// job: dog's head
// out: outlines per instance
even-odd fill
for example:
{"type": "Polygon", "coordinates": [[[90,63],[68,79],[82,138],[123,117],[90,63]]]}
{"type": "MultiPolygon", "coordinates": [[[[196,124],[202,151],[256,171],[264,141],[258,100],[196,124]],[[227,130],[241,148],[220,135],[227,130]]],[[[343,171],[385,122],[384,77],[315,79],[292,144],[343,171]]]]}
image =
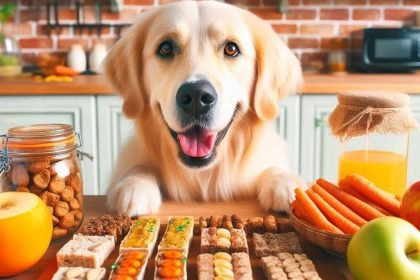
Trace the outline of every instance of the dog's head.
{"type": "Polygon", "coordinates": [[[187,1],[166,5],[144,12],[118,43],[113,48],[107,58],[105,65],[105,73],[117,91],[124,98],[123,111],[128,118],[140,119],[145,108],[149,107],[156,117],[156,122],[164,122],[170,135],[178,147],[179,159],[188,166],[201,167],[209,165],[216,157],[216,146],[220,144],[234,119],[239,119],[248,113],[254,114],[261,121],[271,121],[277,114],[278,100],[296,89],[301,77],[299,62],[293,54],[278,37],[268,24],[249,12],[229,5],[212,1],[194,2],[187,1]]]}

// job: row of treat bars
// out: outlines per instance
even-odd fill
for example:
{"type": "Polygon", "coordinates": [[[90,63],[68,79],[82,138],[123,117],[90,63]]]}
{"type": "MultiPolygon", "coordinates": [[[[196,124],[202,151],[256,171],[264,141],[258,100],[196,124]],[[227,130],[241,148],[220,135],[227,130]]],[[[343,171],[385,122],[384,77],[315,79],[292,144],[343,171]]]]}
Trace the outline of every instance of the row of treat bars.
{"type": "Polygon", "coordinates": [[[275,233],[280,233],[292,231],[295,229],[291,226],[289,219],[285,217],[274,217],[273,215],[269,215],[265,217],[252,217],[245,221],[237,215],[226,215],[222,216],[199,217],[199,225],[201,229],[209,227],[224,228],[230,230],[233,228],[238,229],[243,229],[248,237],[252,237],[253,233],[257,233],[261,234],[266,232],[275,233]]]}
{"type": "MultiPolygon", "coordinates": [[[[252,236],[255,255],[261,259],[261,265],[268,279],[306,279],[315,280],[320,279],[313,264],[304,254],[296,234],[287,219],[270,216],[250,218],[245,222],[236,215],[226,216],[220,217],[199,218],[199,226],[201,233],[200,254],[197,258],[198,276],[199,280],[215,280],[226,279],[245,280],[252,279],[252,270],[250,262],[247,235],[252,236]]],[[[90,220],[73,239],[64,245],[57,254],[57,263],[59,267],[53,279],[79,280],[84,279],[93,280],[105,278],[106,270],[100,267],[115,248],[115,244],[120,242],[119,251],[120,255],[112,266],[109,279],[116,280],[144,279],[145,269],[154,249],[157,239],[161,221],[156,217],[141,217],[133,221],[122,215],[105,215],[90,220]]],[[[155,261],[155,272],[154,279],[158,280],[173,279],[187,279],[186,264],[190,245],[193,234],[194,222],[191,216],[169,217],[165,233],[158,247],[158,251],[155,261]]]]}
{"type": "MultiPolygon", "coordinates": [[[[120,244],[119,251],[120,255],[111,268],[110,279],[117,280],[143,279],[148,260],[154,250],[160,227],[160,220],[156,217],[141,217],[132,222],[128,218],[121,221],[121,216],[107,215],[90,220],[88,224],[83,227],[80,234],[76,234],[73,238],[61,248],[57,254],[57,264],[59,268],[52,280],[59,280],[64,279],[68,280],[85,279],[91,280],[104,279],[106,272],[101,266],[115,248],[115,244],[124,237],[120,244]]],[[[167,228],[159,245],[156,259],[155,280],[169,279],[186,279],[186,260],[190,242],[192,238],[194,222],[193,217],[169,217],[167,228]]]]}

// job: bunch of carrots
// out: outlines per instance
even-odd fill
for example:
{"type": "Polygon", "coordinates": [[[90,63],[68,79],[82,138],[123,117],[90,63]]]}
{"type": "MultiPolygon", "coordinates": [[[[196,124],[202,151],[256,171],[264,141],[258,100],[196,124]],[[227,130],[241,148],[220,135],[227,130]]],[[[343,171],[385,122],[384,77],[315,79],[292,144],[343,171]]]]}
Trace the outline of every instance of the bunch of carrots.
{"type": "Polygon", "coordinates": [[[401,202],[391,194],[380,189],[367,179],[357,173],[349,176],[339,182],[338,186],[321,178],[320,177],[312,187],[305,191],[301,188],[295,188],[296,199],[291,204],[295,216],[320,229],[335,233],[343,234],[353,234],[362,226],[369,221],[382,216],[400,216],[400,208],[401,202]]]}

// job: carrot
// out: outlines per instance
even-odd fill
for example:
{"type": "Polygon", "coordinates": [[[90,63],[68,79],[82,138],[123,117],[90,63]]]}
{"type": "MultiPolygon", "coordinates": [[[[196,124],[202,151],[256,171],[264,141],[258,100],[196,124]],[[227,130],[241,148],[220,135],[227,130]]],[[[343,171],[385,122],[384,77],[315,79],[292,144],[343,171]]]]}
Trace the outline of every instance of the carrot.
{"type": "Polygon", "coordinates": [[[318,185],[316,184],[311,188],[322,198],[332,207],[353,223],[359,226],[362,226],[368,222],[345,205],[338,200],[333,196],[318,185]]]}
{"type": "Polygon", "coordinates": [[[313,224],[310,217],[306,211],[304,209],[302,205],[299,201],[295,199],[295,200],[292,201],[291,205],[293,209],[294,213],[298,218],[303,220],[309,223],[309,224],[313,224]]]}
{"type": "Polygon", "coordinates": [[[343,232],[335,226],[326,218],[309,197],[301,188],[296,188],[295,190],[296,198],[302,205],[306,212],[308,213],[312,220],[314,225],[321,229],[332,232],[336,233],[340,233],[342,234],[343,232]]]}
{"type": "Polygon", "coordinates": [[[61,65],[57,65],[54,70],[54,72],[56,75],[67,76],[72,76],[79,75],[80,73],[72,69],[72,68],[61,65]]]}
{"type": "Polygon", "coordinates": [[[332,207],[316,193],[312,189],[306,190],[306,192],[310,198],[327,218],[331,222],[346,234],[354,234],[360,227],[355,224],[346,218],[337,211],[332,207]]]}
{"type": "Polygon", "coordinates": [[[364,177],[358,174],[354,174],[346,177],[345,179],[351,186],[353,188],[375,203],[391,213],[396,216],[400,217],[400,210],[401,202],[396,199],[390,194],[380,189],[376,186],[370,181],[364,177]]]}
{"type": "Polygon", "coordinates": [[[359,192],[352,188],[348,181],[342,180],[340,180],[339,184],[339,188],[343,190],[349,194],[368,204],[383,214],[387,216],[392,216],[392,214],[386,210],[370,200],[359,192]]]}
{"type": "Polygon", "coordinates": [[[321,178],[317,180],[317,184],[336,198],[344,204],[362,217],[369,221],[376,218],[385,216],[383,214],[366,203],[356,198],[335,186],[335,185],[321,178]]]}

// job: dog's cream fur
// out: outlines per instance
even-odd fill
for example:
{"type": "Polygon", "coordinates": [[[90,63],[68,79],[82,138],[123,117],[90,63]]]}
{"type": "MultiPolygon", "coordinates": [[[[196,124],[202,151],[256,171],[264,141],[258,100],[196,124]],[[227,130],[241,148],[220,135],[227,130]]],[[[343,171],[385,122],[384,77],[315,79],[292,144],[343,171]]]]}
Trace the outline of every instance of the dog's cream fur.
{"type": "Polygon", "coordinates": [[[227,201],[246,197],[258,199],[264,208],[288,211],[288,203],[295,187],[302,183],[301,179],[289,172],[287,149],[285,143],[272,129],[268,122],[276,118],[278,101],[289,93],[295,91],[301,77],[300,65],[293,53],[284,45],[269,25],[249,12],[226,4],[210,1],[187,1],[161,6],[140,14],[139,19],[113,48],[107,58],[104,71],[114,87],[124,100],[123,111],[127,117],[135,120],[137,134],[123,147],[113,179],[108,190],[108,202],[110,207],[118,212],[132,215],[157,212],[163,198],[184,201],[227,201]],[[220,131],[234,118],[226,136],[217,148],[217,158],[212,164],[204,168],[195,169],[183,165],[178,156],[178,148],[175,140],[171,137],[166,125],[177,132],[183,129],[177,121],[175,95],[181,84],[199,77],[205,77],[216,89],[218,99],[211,130],[220,131]],[[173,60],[163,60],[156,55],[156,49],[161,41],[168,38],[176,40],[180,46],[173,60]],[[228,58],[223,55],[223,44],[226,40],[235,41],[242,52],[237,58],[228,58]]]}

